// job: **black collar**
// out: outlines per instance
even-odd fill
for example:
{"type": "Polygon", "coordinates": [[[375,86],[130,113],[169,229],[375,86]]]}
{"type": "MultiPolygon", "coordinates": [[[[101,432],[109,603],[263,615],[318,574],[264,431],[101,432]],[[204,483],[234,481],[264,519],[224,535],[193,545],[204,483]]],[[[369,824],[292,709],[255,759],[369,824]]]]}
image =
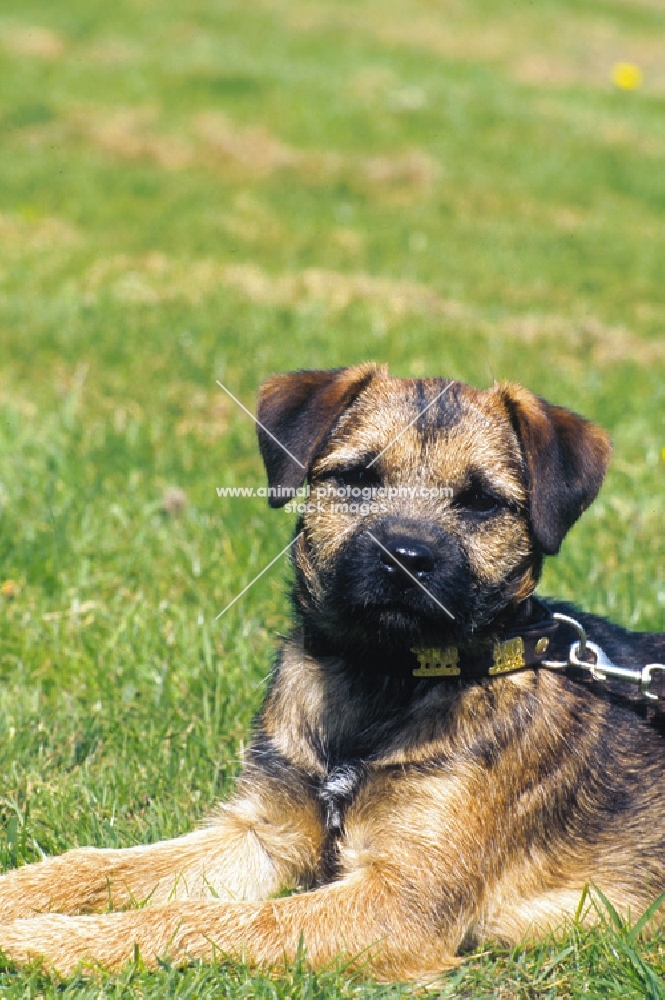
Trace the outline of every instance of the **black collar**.
{"type": "Polygon", "coordinates": [[[515,618],[519,620],[511,627],[504,627],[490,642],[464,647],[454,645],[436,648],[414,647],[412,651],[414,658],[413,676],[420,678],[456,677],[470,680],[501,675],[540,666],[547,657],[551,641],[559,625],[550,611],[538,598],[530,597],[527,614],[523,604],[515,618]]]}

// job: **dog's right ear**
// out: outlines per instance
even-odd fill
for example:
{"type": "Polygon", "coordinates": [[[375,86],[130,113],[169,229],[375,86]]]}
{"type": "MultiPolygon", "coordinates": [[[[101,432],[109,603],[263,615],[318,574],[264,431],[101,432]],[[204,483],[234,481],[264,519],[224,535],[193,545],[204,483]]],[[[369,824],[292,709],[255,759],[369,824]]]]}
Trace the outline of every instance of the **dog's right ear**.
{"type": "Polygon", "coordinates": [[[288,493],[302,485],[328,433],[342,413],[375,376],[387,374],[387,367],[366,363],[355,366],[337,369],[300,371],[273,375],[263,382],[258,392],[257,429],[260,450],[267,471],[269,488],[287,490],[287,496],[270,495],[269,504],[273,507],[281,507],[291,499],[288,493]]]}

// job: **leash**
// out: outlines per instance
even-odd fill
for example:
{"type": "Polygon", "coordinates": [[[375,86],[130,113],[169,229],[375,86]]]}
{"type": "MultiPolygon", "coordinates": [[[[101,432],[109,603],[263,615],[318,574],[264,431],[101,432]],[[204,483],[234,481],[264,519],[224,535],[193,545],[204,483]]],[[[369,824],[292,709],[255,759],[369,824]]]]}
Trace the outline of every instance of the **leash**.
{"type": "Polygon", "coordinates": [[[617,665],[611,660],[600,646],[588,639],[585,629],[576,619],[555,611],[552,615],[554,620],[570,625],[576,630],[579,638],[569,646],[567,661],[543,661],[542,666],[548,669],[564,671],[572,667],[579,668],[588,671],[594,680],[603,682],[608,679],[615,679],[636,685],[641,695],[650,700],[665,700],[665,664],[657,663],[646,664],[641,670],[617,665]],[[586,658],[590,652],[592,660],[586,658]]]}
{"type": "Polygon", "coordinates": [[[588,639],[585,629],[576,619],[558,612],[552,612],[537,598],[531,597],[531,608],[536,617],[507,631],[489,647],[467,649],[450,646],[442,648],[412,648],[417,664],[412,670],[413,676],[423,678],[448,677],[472,680],[517,672],[527,669],[540,668],[563,672],[580,669],[588,672],[593,680],[602,682],[612,679],[636,685],[641,695],[649,701],[665,700],[665,663],[648,663],[641,669],[626,667],[614,663],[600,646],[588,639]],[[560,624],[567,624],[575,630],[578,638],[569,646],[567,660],[547,660],[547,652],[560,624]]]}

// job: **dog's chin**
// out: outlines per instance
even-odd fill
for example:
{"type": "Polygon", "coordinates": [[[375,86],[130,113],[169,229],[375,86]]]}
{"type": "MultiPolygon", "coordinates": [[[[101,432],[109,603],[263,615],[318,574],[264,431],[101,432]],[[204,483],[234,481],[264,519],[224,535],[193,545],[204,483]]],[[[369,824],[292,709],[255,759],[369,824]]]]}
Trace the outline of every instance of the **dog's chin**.
{"type": "Polygon", "coordinates": [[[366,607],[358,617],[358,624],[373,641],[393,647],[408,647],[421,642],[428,630],[427,624],[420,615],[410,609],[397,605],[388,605],[369,610],[366,607]]]}
{"type": "Polygon", "coordinates": [[[332,622],[328,634],[339,642],[342,637],[345,645],[357,652],[364,650],[392,656],[400,652],[423,646],[445,646],[455,641],[453,623],[442,610],[440,616],[425,614],[406,605],[395,602],[378,604],[346,605],[343,621],[332,622]]]}

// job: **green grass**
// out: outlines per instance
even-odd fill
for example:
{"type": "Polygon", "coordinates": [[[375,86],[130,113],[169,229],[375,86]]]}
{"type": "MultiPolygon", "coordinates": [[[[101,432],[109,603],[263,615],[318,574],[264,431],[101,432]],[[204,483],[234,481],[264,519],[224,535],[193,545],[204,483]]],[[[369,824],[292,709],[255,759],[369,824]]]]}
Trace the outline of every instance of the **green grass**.
{"type": "MultiPolygon", "coordinates": [[[[287,566],[275,566],[217,623],[214,617],[290,538],[291,518],[255,502],[217,498],[215,486],[263,483],[253,426],[214,384],[219,378],[251,408],[259,382],[272,371],[382,360],[398,375],[442,374],[482,385],[511,378],[602,423],[612,432],[616,454],[604,491],[545,572],[542,589],[636,628],[665,630],[664,467],[665,463],[665,12],[655,0],[553,0],[507,5],[497,0],[265,0],[251,4],[227,0],[118,0],[113,4],[4,0],[0,14],[0,579],[15,581],[15,597],[0,598],[0,860],[7,867],[77,845],[126,846],[189,830],[231,786],[280,632],[288,629],[287,566]],[[644,86],[629,93],[611,85],[612,65],[626,58],[642,65],[644,86]],[[164,491],[172,485],[184,489],[188,503],[175,515],[163,511],[164,491]]],[[[591,932],[575,926],[537,948],[477,953],[442,980],[441,997],[663,997],[665,938],[642,942],[596,899],[605,923],[591,932]]],[[[334,969],[316,976],[301,963],[270,977],[231,964],[57,984],[33,972],[0,973],[2,997],[393,997],[414,995],[409,987],[379,987],[334,969]]]]}

